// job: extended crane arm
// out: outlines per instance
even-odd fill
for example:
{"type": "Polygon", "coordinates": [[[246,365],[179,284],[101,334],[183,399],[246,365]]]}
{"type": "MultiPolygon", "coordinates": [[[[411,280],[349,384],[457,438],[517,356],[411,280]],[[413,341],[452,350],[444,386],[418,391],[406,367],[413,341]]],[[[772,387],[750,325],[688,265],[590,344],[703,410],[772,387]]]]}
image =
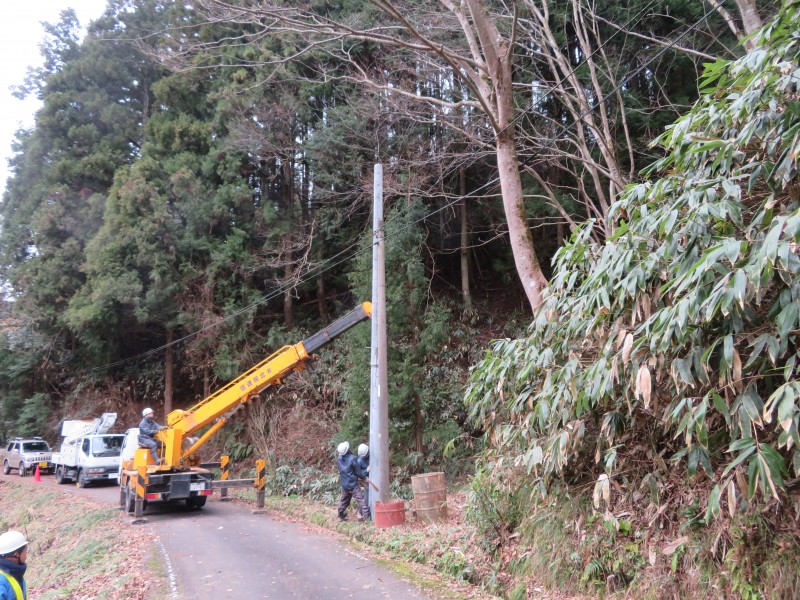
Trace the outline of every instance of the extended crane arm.
{"type": "Polygon", "coordinates": [[[352,311],[325,328],[297,344],[283,347],[188,410],[174,410],[167,417],[167,427],[156,435],[165,445],[165,466],[179,466],[185,458],[196,450],[220,428],[224,425],[225,420],[221,419],[189,449],[183,453],[182,444],[184,439],[215,420],[246,403],[254,396],[269,386],[280,384],[287,375],[305,368],[305,364],[312,354],[355,325],[370,317],[372,313],[372,303],[364,302],[352,311]]]}

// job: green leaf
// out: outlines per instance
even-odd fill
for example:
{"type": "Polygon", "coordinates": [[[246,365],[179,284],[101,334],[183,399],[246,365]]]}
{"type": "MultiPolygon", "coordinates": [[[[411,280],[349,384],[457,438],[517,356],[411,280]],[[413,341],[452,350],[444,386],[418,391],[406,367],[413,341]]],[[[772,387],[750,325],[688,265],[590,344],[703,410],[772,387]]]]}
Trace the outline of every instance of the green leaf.
{"type": "MultiPolygon", "coordinates": [[[[730,463],[728,465],[723,472],[723,477],[729,473],[739,465],[753,455],[755,452],[756,447],[754,441],[753,442],[750,447],[742,449],[738,456],[730,463]]],[[[753,438],[746,438],[751,440],[753,438]]],[[[731,452],[733,449],[731,446],[731,452]]]]}
{"type": "Polygon", "coordinates": [[[718,516],[720,512],[720,505],[721,489],[719,485],[714,485],[708,499],[705,517],[705,522],[708,524],[718,516]]]}
{"type": "Polygon", "coordinates": [[[761,413],[762,406],[760,398],[751,385],[741,396],[742,404],[750,420],[760,425],[762,424],[761,413]]]}
{"type": "Polygon", "coordinates": [[[745,308],[747,281],[747,276],[743,270],[736,270],[733,280],[733,285],[732,285],[734,296],[741,308],[745,308]]]}
{"type": "Polygon", "coordinates": [[[719,412],[724,416],[726,424],[730,426],[731,419],[729,410],[727,405],[721,395],[715,392],[712,395],[713,403],[718,412],[719,412]]]}

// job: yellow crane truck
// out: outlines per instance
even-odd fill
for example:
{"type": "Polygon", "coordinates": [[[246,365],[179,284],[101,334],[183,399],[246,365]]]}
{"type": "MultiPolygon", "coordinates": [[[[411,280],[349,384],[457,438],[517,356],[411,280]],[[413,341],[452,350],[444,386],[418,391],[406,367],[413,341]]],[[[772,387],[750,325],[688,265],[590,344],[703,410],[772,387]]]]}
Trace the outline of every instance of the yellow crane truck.
{"type": "Polygon", "coordinates": [[[137,444],[138,429],[129,430],[125,444],[135,448],[132,459],[124,449],[120,472],[120,503],[129,512],[134,512],[137,493],[144,503],[156,501],[185,501],[187,505],[198,508],[204,506],[212,491],[213,472],[201,465],[197,452],[230,418],[236,411],[254,399],[268,387],[281,384],[286,376],[294,372],[303,370],[312,354],[355,325],[371,317],[372,303],[365,302],[330,325],[301,342],[283,347],[188,410],[174,410],[168,414],[166,427],[156,433],[155,437],[160,443],[158,465],[154,460],[149,450],[137,444]],[[209,428],[197,438],[193,437],[209,424],[209,428]]]}

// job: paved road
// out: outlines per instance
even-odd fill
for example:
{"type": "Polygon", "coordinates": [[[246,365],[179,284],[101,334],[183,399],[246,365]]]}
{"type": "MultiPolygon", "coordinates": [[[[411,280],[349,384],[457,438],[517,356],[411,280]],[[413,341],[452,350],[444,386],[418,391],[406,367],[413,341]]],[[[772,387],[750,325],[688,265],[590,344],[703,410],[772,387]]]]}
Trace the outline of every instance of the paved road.
{"type": "MultiPolygon", "coordinates": [[[[202,510],[192,510],[182,505],[151,504],[145,514],[147,524],[131,526],[155,528],[166,555],[166,567],[173,586],[172,599],[191,600],[202,598],[251,599],[398,599],[427,598],[424,593],[372,561],[358,555],[331,534],[310,530],[303,524],[277,521],[264,514],[253,514],[251,509],[232,502],[224,503],[212,498],[202,510]]],[[[67,492],[84,494],[116,506],[119,497],[116,485],[81,489],[71,485],[58,486],[51,476],[43,476],[42,484],[67,492]]]]}

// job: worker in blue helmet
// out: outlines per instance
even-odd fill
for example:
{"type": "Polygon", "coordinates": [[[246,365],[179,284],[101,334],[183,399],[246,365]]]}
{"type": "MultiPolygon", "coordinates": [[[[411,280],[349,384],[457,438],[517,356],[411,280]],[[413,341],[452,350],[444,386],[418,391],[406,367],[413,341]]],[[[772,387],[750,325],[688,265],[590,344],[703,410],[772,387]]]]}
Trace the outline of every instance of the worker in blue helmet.
{"type": "Polygon", "coordinates": [[[337,448],[338,458],[337,463],[340,476],[340,483],[342,490],[338,510],[338,516],[341,522],[347,520],[346,512],[351,503],[352,499],[355,499],[358,507],[358,520],[366,520],[369,516],[369,510],[366,504],[364,493],[360,483],[365,481],[366,475],[361,469],[356,458],[350,450],[349,443],[345,441],[339,444],[337,448]]]}
{"type": "Polygon", "coordinates": [[[367,508],[366,518],[371,519],[371,514],[369,509],[370,505],[369,500],[370,491],[369,484],[369,474],[370,468],[369,464],[370,460],[369,446],[363,443],[358,446],[357,452],[358,456],[358,463],[365,477],[365,501],[367,508]]]}

